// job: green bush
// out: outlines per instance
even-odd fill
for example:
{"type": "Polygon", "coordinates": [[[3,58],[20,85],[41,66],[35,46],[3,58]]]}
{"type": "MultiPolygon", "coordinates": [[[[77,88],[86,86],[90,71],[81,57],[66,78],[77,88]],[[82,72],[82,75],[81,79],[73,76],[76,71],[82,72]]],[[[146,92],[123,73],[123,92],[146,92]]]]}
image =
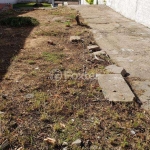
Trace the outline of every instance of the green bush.
{"type": "Polygon", "coordinates": [[[93,4],[94,0],[87,0],[85,1],[91,5],[93,4]]]}
{"type": "Polygon", "coordinates": [[[39,25],[39,21],[38,23],[37,19],[30,17],[7,17],[9,18],[5,18],[1,20],[0,19],[0,24],[3,25],[14,27],[18,27],[29,26],[35,26],[39,25]]]}
{"type": "Polygon", "coordinates": [[[32,7],[30,8],[35,7],[51,7],[51,4],[47,3],[39,3],[37,6],[37,4],[33,2],[28,2],[30,3],[18,3],[13,5],[13,8],[19,8],[32,7]]]}

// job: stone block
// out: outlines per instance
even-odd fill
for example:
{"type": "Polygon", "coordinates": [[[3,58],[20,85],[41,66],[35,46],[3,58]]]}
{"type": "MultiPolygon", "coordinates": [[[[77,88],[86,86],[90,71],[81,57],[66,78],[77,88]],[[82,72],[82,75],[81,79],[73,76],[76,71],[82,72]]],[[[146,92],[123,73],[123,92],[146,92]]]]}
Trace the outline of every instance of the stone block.
{"type": "Polygon", "coordinates": [[[128,85],[124,79],[121,74],[99,74],[98,76],[98,80],[99,84],[102,89],[105,99],[108,99],[109,101],[120,102],[132,102],[134,100],[135,96],[132,92],[128,85]]]}
{"type": "Polygon", "coordinates": [[[94,52],[99,51],[101,50],[99,46],[97,45],[89,45],[91,46],[87,46],[87,48],[90,52],[94,52]]]}
{"type": "Polygon", "coordinates": [[[77,42],[81,40],[81,37],[79,36],[71,36],[70,38],[70,42],[77,42]]]}

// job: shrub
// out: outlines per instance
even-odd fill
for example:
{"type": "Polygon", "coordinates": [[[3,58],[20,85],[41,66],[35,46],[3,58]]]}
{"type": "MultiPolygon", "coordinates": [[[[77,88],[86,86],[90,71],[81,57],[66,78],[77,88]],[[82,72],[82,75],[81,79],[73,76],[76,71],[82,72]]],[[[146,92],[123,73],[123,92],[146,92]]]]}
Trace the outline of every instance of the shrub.
{"type": "Polygon", "coordinates": [[[91,5],[93,4],[94,0],[87,0],[85,1],[91,5]]]}
{"type": "Polygon", "coordinates": [[[14,27],[18,27],[29,26],[35,26],[39,25],[39,21],[38,23],[37,19],[30,17],[7,17],[9,18],[5,18],[1,20],[0,19],[0,24],[3,25],[14,27]]]}

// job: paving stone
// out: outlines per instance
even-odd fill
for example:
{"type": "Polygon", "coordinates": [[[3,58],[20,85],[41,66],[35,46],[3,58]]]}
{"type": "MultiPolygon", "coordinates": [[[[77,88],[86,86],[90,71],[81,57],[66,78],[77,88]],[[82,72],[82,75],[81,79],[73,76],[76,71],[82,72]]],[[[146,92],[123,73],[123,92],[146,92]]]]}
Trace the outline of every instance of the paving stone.
{"type": "Polygon", "coordinates": [[[115,65],[110,65],[104,68],[106,69],[106,70],[111,73],[116,74],[121,74],[124,78],[127,73],[126,71],[123,67],[119,67],[115,65]]]}
{"type": "Polygon", "coordinates": [[[132,102],[134,100],[135,96],[132,92],[127,84],[121,74],[101,74],[98,76],[98,80],[100,87],[101,87],[105,98],[109,100],[110,101],[127,102],[132,102]]]}
{"type": "Polygon", "coordinates": [[[89,45],[91,46],[87,46],[87,48],[90,52],[94,52],[99,51],[101,50],[99,46],[97,45],[89,45]]]}
{"type": "Polygon", "coordinates": [[[79,36],[71,36],[70,38],[70,42],[77,42],[81,40],[81,37],[79,36]]]}

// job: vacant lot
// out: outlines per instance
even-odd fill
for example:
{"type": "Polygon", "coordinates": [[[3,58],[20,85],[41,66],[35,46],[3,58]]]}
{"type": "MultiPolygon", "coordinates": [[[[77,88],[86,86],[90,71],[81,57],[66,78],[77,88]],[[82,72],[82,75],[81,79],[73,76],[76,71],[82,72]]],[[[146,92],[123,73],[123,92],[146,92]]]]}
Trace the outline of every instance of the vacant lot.
{"type": "Polygon", "coordinates": [[[90,53],[85,49],[89,44],[94,43],[93,37],[89,30],[88,26],[77,26],[75,20],[76,11],[65,7],[55,9],[13,12],[7,12],[0,15],[0,19],[12,16],[23,16],[36,18],[41,24],[36,27],[22,27],[18,28],[5,26],[0,26],[0,95],[0,116],[1,120],[0,133],[0,145],[4,146],[4,143],[8,143],[6,149],[16,149],[21,148],[25,150],[44,150],[48,149],[55,150],[60,150],[67,145],[68,150],[87,149],[99,149],[110,150],[119,149],[148,150],[150,146],[150,119],[148,113],[140,109],[137,104],[131,103],[122,104],[120,103],[111,103],[104,99],[101,88],[99,86],[97,80],[93,78],[93,74],[98,73],[107,73],[103,67],[113,63],[108,57],[101,56],[104,61],[91,61],[90,53]],[[68,38],[73,35],[82,37],[83,41],[71,43],[68,38]],[[53,145],[43,142],[47,137],[56,139],[53,145]],[[80,146],[75,146],[71,143],[78,139],[82,140],[80,146]],[[66,70],[68,74],[74,74],[69,78],[65,77],[66,70]]]}

